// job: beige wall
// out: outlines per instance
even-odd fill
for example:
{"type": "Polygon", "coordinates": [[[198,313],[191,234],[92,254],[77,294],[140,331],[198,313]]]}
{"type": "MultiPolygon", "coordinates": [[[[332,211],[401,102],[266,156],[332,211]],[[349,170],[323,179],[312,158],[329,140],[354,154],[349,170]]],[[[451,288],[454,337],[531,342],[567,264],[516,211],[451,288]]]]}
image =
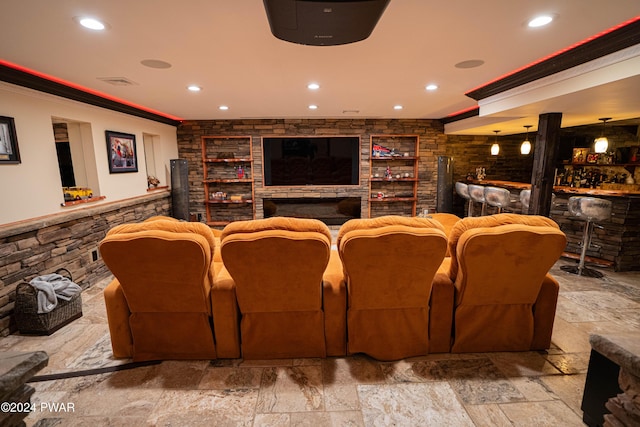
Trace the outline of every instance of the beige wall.
{"type": "Polygon", "coordinates": [[[169,160],[178,157],[176,134],[176,127],[65,99],[6,83],[0,82],[0,116],[14,117],[21,160],[18,165],[0,164],[0,225],[42,216],[79,209],[92,205],[120,200],[147,194],[147,181],[143,134],[154,135],[154,147],[155,169],[162,186],[170,183],[169,160]],[[63,201],[52,123],[52,117],[82,124],[78,130],[82,135],[84,157],[87,164],[87,177],[96,195],[107,196],[105,201],[64,208],[60,206],[63,201]],[[105,134],[106,130],[135,134],[138,160],[138,173],[109,174],[105,134]],[[90,162],[95,163],[95,167],[91,167],[90,162]]]}

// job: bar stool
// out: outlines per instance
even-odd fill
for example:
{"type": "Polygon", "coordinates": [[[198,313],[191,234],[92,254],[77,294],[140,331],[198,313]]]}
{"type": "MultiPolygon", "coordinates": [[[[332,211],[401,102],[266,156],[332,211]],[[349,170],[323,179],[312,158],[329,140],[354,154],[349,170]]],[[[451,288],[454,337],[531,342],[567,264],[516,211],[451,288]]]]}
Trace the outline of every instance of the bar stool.
{"type": "MultiPolygon", "coordinates": [[[[521,213],[524,214],[528,214],[529,207],[530,203],[531,189],[526,189],[528,190],[523,190],[520,192],[520,196],[519,196],[522,207],[522,209],[521,213]]],[[[556,201],[555,203],[556,198],[556,194],[552,194],[551,197],[551,207],[555,207],[556,201]]]]}
{"type": "Polygon", "coordinates": [[[529,207],[530,201],[531,192],[530,188],[525,190],[520,191],[520,200],[522,207],[521,213],[524,214],[528,214],[529,207]]]}
{"type": "Polygon", "coordinates": [[[472,184],[468,184],[468,189],[470,198],[473,202],[482,203],[481,213],[481,217],[486,215],[486,203],[484,193],[484,186],[472,184]]]}
{"type": "Polygon", "coordinates": [[[468,217],[472,216],[472,209],[470,197],[468,189],[468,185],[462,182],[456,182],[455,187],[457,194],[467,201],[468,205],[467,214],[468,217]]]}
{"type": "Polygon", "coordinates": [[[612,210],[612,202],[601,198],[573,196],[568,199],[568,210],[571,215],[586,221],[585,225],[580,258],[579,262],[577,266],[569,265],[560,267],[563,271],[574,274],[590,277],[600,278],[604,275],[598,271],[591,269],[585,268],[585,260],[586,252],[591,242],[594,221],[604,221],[610,219],[612,210]]]}
{"type": "Polygon", "coordinates": [[[501,213],[504,208],[508,207],[510,200],[511,195],[510,191],[504,188],[494,187],[488,187],[484,187],[484,198],[487,205],[497,208],[497,213],[501,213]]]}

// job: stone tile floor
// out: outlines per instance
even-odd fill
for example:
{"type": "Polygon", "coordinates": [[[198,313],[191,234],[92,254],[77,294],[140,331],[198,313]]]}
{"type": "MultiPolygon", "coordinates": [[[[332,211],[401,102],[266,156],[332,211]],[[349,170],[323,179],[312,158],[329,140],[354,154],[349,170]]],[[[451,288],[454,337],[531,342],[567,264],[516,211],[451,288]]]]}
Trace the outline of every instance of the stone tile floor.
{"type": "MultiPolygon", "coordinates": [[[[39,410],[26,417],[27,426],[60,426],[353,426],[582,426],[582,412],[580,408],[590,349],[588,334],[620,330],[640,332],[640,272],[616,273],[607,269],[603,279],[578,277],[561,271],[558,267],[570,261],[559,260],[552,271],[561,283],[552,347],[548,352],[462,354],[438,354],[394,362],[379,362],[363,356],[341,358],[258,361],[227,360],[201,361],[166,361],[156,365],[104,374],[32,383],[36,390],[33,402],[73,403],[73,412],[39,410]]],[[[102,281],[83,292],[84,316],[48,337],[11,335],[0,339],[0,350],[32,351],[45,350],[50,356],[49,366],[39,375],[117,365],[129,361],[112,359],[102,291],[108,281],[102,281]]]]}

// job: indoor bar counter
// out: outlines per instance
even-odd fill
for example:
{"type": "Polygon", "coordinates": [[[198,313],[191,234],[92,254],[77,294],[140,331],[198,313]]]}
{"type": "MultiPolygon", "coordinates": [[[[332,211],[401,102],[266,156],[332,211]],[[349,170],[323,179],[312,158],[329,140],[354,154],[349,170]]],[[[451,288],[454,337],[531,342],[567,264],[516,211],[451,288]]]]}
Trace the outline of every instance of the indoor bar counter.
{"type": "MultiPolygon", "coordinates": [[[[587,251],[588,259],[605,266],[611,266],[617,271],[640,270],[640,193],[635,186],[628,186],[631,190],[625,190],[626,185],[618,185],[613,189],[591,188],[579,188],[563,186],[554,186],[553,192],[554,196],[550,213],[550,217],[558,223],[561,229],[567,236],[568,241],[565,255],[578,260],[581,251],[580,247],[585,221],[572,217],[568,211],[567,204],[569,198],[573,196],[581,196],[602,198],[613,202],[611,220],[596,223],[593,231],[591,247],[587,251]]],[[[468,180],[467,183],[504,188],[508,189],[511,194],[511,204],[505,212],[522,213],[522,207],[519,196],[522,190],[531,188],[531,184],[527,183],[484,179],[486,180],[468,180]]],[[[480,214],[480,208],[479,204],[474,203],[473,211],[475,216],[480,214]]],[[[495,212],[487,206],[487,215],[495,212]]]]}

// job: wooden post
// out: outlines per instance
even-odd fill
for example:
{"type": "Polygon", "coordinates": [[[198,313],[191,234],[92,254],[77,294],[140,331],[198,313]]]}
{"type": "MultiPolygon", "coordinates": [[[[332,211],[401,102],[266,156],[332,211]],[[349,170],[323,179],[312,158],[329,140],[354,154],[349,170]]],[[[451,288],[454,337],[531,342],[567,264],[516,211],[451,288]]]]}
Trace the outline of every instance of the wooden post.
{"type": "Polygon", "coordinates": [[[547,113],[539,116],[538,130],[534,148],[534,158],[531,182],[532,185],[529,209],[529,214],[549,216],[555,176],[555,169],[557,162],[559,148],[562,113],[547,113]]]}

